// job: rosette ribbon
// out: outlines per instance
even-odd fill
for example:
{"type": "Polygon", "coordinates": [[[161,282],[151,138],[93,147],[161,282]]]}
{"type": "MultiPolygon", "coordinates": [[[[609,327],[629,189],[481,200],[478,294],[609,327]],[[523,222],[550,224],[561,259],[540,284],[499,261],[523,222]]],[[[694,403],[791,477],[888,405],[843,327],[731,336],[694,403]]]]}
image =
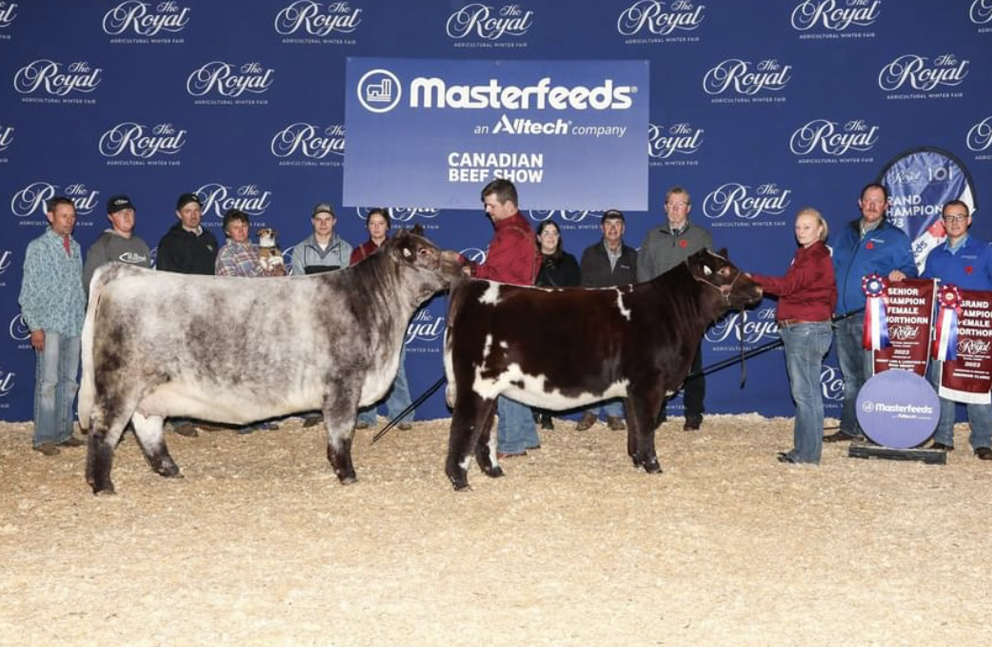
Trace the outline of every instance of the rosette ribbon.
{"type": "Polygon", "coordinates": [[[874,273],[864,277],[862,283],[862,289],[866,297],[866,303],[863,334],[863,345],[866,350],[879,350],[890,346],[886,313],[886,306],[888,282],[886,278],[874,273]]]}
{"type": "Polygon", "coordinates": [[[961,295],[957,286],[951,285],[945,285],[940,288],[938,300],[939,308],[935,337],[932,350],[932,357],[942,361],[954,360],[957,356],[958,318],[961,311],[961,295]]]}

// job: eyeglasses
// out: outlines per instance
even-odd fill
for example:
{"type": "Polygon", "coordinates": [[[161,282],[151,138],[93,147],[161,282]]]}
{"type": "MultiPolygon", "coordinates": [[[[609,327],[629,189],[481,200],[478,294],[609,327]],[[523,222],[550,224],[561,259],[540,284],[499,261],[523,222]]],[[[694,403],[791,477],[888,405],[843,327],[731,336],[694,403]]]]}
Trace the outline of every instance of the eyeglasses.
{"type": "Polygon", "coordinates": [[[943,218],[944,221],[950,223],[959,222],[963,222],[967,220],[968,216],[963,214],[956,215],[944,215],[943,218]]]}

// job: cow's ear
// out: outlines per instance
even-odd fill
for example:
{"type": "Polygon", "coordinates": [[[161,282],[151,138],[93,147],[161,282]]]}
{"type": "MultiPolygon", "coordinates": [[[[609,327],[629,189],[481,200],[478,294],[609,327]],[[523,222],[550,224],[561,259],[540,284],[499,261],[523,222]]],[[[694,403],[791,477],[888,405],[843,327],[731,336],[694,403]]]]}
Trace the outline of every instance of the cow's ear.
{"type": "Polygon", "coordinates": [[[718,251],[718,254],[724,258],[729,260],[729,255],[728,251],[726,247],[723,248],[718,251]]]}
{"type": "Polygon", "coordinates": [[[418,223],[411,229],[411,233],[420,236],[424,236],[424,231],[422,225],[418,223]]]}

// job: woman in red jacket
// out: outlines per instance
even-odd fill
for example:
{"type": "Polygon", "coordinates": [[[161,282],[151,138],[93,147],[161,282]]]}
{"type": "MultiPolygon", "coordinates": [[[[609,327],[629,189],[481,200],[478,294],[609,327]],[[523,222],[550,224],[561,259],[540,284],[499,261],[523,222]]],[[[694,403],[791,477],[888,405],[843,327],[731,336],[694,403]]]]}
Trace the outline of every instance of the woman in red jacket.
{"type": "Polygon", "coordinates": [[[817,209],[805,208],[798,213],[795,226],[795,235],[800,246],[789,269],[783,277],[752,275],[752,279],[759,283],[766,294],[778,296],[777,321],[784,348],[792,396],[796,404],[796,414],[794,426],[794,447],[791,451],[778,453],[778,460],[787,463],[819,463],[822,451],[824,413],[820,379],[823,359],[829,349],[832,339],[831,316],[838,299],[830,250],[825,243],[828,233],[827,223],[817,209]]]}

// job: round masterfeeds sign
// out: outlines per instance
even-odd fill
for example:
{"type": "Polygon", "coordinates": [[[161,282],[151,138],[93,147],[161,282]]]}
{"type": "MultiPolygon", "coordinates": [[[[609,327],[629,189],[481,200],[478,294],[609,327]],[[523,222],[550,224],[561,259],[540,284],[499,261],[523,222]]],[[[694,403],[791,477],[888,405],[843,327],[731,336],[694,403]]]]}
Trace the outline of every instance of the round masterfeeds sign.
{"type": "Polygon", "coordinates": [[[857,418],[867,437],[883,446],[902,449],[914,447],[922,443],[930,437],[936,428],[940,411],[939,399],[929,382],[912,371],[891,369],[876,375],[868,380],[861,389],[857,398],[857,418]]]}

